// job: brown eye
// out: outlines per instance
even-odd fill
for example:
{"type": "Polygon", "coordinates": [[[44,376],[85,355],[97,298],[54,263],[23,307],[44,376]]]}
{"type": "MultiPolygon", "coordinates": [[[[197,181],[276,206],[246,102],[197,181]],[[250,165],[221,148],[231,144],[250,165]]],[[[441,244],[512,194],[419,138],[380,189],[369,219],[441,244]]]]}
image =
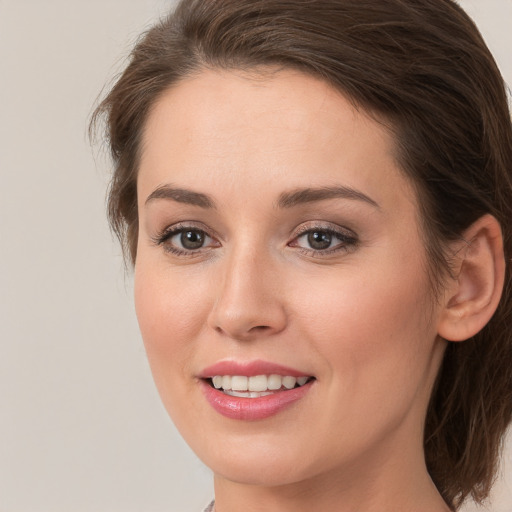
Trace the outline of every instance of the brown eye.
{"type": "Polygon", "coordinates": [[[190,226],[175,226],[177,227],[168,229],[153,240],[157,245],[161,245],[167,252],[180,256],[199,254],[202,250],[206,250],[212,248],[219,247],[220,243],[207,234],[204,230],[190,226]]]}
{"type": "Polygon", "coordinates": [[[310,231],[307,235],[307,240],[310,247],[315,250],[323,250],[327,249],[331,246],[333,235],[329,232],[316,230],[318,231],[310,231]]]}
{"type": "Polygon", "coordinates": [[[351,231],[343,228],[336,229],[317,227],[313,227],[310,229],[304,230],[288,245],[299,248],[303,251],[318,255],[326,255],[342,251],[347,251],[352,248],[357,244],[357,235],[351,231]]]}
{"type": "Polygon", "coordinates": [[[179,237],[180,243],[182,248],[189,250],[195,250],[201,248],[204,244],[207,237],[204,232],[197,230],[189,230],[185,231],[182,231],[179,237]]]}

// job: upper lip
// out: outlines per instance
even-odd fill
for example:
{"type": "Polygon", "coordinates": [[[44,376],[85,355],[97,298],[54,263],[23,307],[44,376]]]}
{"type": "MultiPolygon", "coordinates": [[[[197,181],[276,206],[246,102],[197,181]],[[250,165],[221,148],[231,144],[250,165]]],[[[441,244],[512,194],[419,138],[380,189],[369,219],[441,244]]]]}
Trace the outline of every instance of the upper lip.
{"type": "Polygon", "coordinates": [[[269,375],[273,374],[277,375],[298,377],[305,376],[311,376],[311,374],[276,363],[260,360],[256,360],[244,362],[229,360],[223,360],[205,368],[201,371],[198,377],[204,379],[211,378],[217,375],[239,375],[244,376],[269,375]]]}

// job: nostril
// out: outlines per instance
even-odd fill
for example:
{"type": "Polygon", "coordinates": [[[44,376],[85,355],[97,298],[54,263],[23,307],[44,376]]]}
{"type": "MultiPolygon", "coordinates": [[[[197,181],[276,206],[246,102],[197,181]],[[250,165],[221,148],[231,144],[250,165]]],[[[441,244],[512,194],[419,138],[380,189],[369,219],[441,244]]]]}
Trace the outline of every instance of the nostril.
{"type": "Polygon", "coordinates": [[[251,338],[255,335],[269,333],[267,332],[272,331],[272,327],[265,325],[258,325],[249,328],[243,332],[235,332],[235,330],[224,329],[222,326],[216,326],[215,331],[220,334],[224,334],[234,338],[242,340],[244,339],[251,338]]]}
{"type": "MultiPolygon", "coordinates": [[[[231,304],[217,303],[210,313],[208,320],[209,326],[214,329],[217,334],[240,340],[248,340],[260,336],[266,336],[279,333],[286,327],[287,321],[286,315],[280,304],[272,304],[268,302],[263,304],[244,303],[240,299],[235,307],[231,304]]],[[[225,302],[229,302],[226,298],[225,302]]]]}
{"type": "Polygon", "coordinates": [[[256,326],[251,328],[250,331],[264,331],[270,329],[270,327],[268,326],[263,325],[259,326],[256,326]]]}

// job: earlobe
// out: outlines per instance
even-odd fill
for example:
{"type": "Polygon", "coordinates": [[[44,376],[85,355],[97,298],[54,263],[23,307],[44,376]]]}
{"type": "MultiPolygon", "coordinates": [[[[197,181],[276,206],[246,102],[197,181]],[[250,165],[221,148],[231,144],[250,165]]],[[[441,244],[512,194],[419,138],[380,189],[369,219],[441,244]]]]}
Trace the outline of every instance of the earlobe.
{"type": "Polygon", "coordinates": [[[443,309],[440,314],[438,326],[438,334],[443,338],[449,341],[463,341],[475,335],[486,325],[493,315],[498,305],[502,292],[504,283],[505,265],[501,228],[496,218],[488,214],[481,217],[463,233],[464,242],[459,242],[454,249],[454,278],[448,278],[443,309]]]}

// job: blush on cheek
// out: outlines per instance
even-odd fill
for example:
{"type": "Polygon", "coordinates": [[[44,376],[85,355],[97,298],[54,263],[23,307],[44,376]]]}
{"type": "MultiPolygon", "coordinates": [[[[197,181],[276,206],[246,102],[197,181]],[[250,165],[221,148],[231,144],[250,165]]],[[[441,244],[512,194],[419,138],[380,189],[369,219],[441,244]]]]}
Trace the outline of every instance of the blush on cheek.
{"type": "Polygon", "coordinates": [[[176,410],[180,410],[184,407],[183,400],[188,396],[184,384],[189,381],[189,352],[186,341],[190,341],[189,328],[191,322],[190,313],[185,315],[184,306],[180,311],[180,301],[173,295],[166,292],[166,288],[158,280],[153,281],[150,273],[140,272],[136,274],[134,294],[135,298],[135,307],[138,321],[152,375],[162,401],[170,416],[174,418],[176,410]]]}
{"type": "Polygon", "coordinates": [[[208,295],[196,283],[192,284],[185,278],[185,283],[174,275],[170,275],[157,270],[153,271],[154,266],[146,263],[143,268],[136,269],[134,290],[135,298],[135,307],[140,329],[149,359],[160,359],[159,364],[171,364],[176,367],[177,360],[181,358],[185,361],[193,347],[199,333],[204,326],[204,298],[208,295]]]}
{"type": "Polygon", "coordinates": [[[324,295],[311,294],[322,298],[316,307],[311,304],[309,308],[312,312],[311,323],[314,324],[314,315],[332,319],[330,323],[325,324],[322,328],[326,332],[318,338],[327,340],[325,349],[329,354],[329,360],[345,362],[349,373],[352,368],[371,368],[379,373],[389,370],[390,375],[398,371],[403,374],[409,371],[401,365],[407,365],[411,372],[423,360],[410,361],[410,353],[429,352],[436,335],[428,325],[428,316],[425,312],[430,300],[426,276],[423,284],[417,272],[417,266],[409,272],[410,263],[406,263],[398,274],[392,265],[383,265],[385,259],[381,258],[379,267],[376,261],[364,275],[354,275],[335,286],[329,288],[334,291],[327,299],[324,295]],[[382,275],[392,276],[382,280],[382,275]],[[328,342],[335,337],[336,343],[328,342]]]}

